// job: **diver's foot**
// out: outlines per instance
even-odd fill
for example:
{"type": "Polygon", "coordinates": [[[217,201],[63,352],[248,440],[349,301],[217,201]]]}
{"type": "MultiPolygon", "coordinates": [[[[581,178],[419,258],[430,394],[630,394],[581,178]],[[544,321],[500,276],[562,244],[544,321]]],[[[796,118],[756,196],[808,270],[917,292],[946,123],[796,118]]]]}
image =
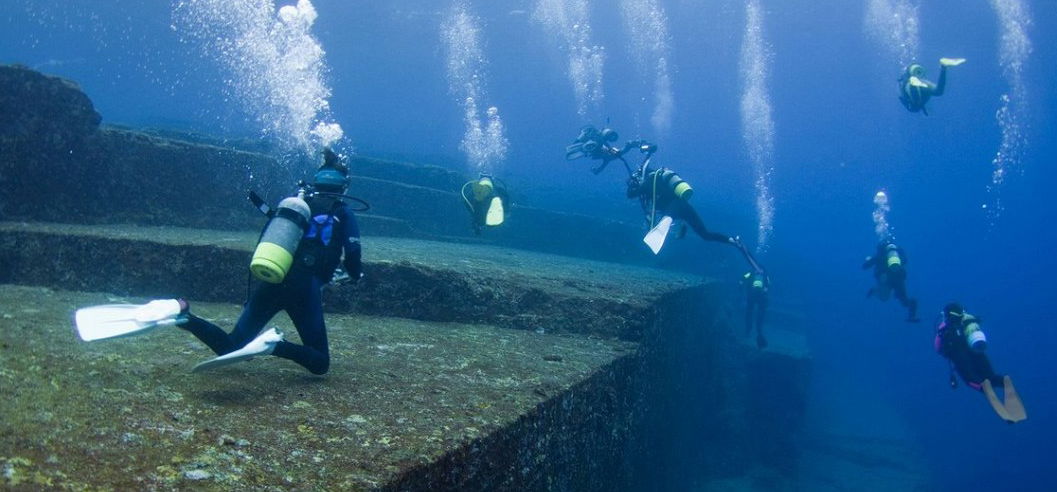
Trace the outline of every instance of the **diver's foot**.
{"type": "Polygon", "coordinates": [[[964,58],[941,58],[940,61],[941,66],[947,67],[951,67],[958,66],[964,63],[967,60],[964,58]]]}
{"type": "Polygon", "coordinates": [[[183,298],[178,298],[177,301],[179,305],[180,309],[180,314],[185,314],[183,315],[189,314],[189,308],[190,310],[189,302],[183,298]]]}
{"type": "Polygon", "coordinates": [[[764,336],[762,334],[758,335],[756,340],[757,346],[761,350],[767,347],[768,343],[764,336]]]}
{"type": "Polygon", "coordinates": [[[174,299],[166,299],[164,300],[153,300],[139,307],[136,311],[134,316],[136,321],[143,324],[153,323],[157,324],[163,320],[174,319],[183,313],[182,306],[178,300],[174,299]]]}
{"type": "Polygon", "coordinates": [[[743,245],[740,236],[731,236],[727,238],[728,243],[742,249],[743,245]]]}
{"type": "Polygon", "coordinates": [[[237,350],[198,364],[192,370],[192,372],[201,372],[207,370],[221,367],[238,362],[249,360],[256,356],[272,354],[277,344],[283,340],[282,334],[276,328],[272,328],[264,332],[241,348],[237,350]]]}

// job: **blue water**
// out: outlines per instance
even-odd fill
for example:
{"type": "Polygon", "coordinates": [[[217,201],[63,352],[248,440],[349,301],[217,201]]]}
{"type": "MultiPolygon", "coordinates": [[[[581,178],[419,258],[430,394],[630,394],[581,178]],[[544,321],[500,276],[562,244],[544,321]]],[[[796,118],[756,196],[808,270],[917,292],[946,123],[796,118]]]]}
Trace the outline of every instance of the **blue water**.
{"type": "MultiPolygon", "coordinates": [[[[1057,86],[1057,11],[1051,1],[1028,1],[1030,52],[1022,71],[1024,109],[1020,122],[1024,145],[996,194],[988,191],[1002,132],[995,115],[1010,84],[1000,68],[1000,30],[990,2],[920,2],[917,53],[933,78],[941,56],[965,57],[970,61],[951,70],[947,94],[929,103],[931,117],[907,113],[896,100],[895,79],[902,69],[864,27],[865,0],[762,0],[763,37],[770,52],[766,88],[774,126],[769,187],[775,206],[772,241],[761,259],[772,270],[774,303],[804,309],[815,362],[815,404],[851,409],[848,422],[886,419],[871,402],[884,400],[901,425],[869,429],[911,441],[942,490],[1053,490],[1057,443],[1053,318],[1057,208],[1049,199],[1057,183],[1057,86]],[[995,369],[1013,375],[1031,418],[1015,427],[1000,423],[980,396],[968,389],[948,390],[946,363],[931,351],[933,314],[953,298],[984,319],[995,369]],[[872,196],[883,188],[892,200],[888,219],[909,257],[909,290],[920,299],[922,324],[907,324],[898,305],[864,299],[872,278],[858,267],[875,243],[872,196]],[[877,398],[851,402],[868,387],[877,398]],[[996,195],[1003,208],[993,213],[996,195]]],[[[656,105],[656,68],[639,68],[617,1],[590,4],[591,44],[605,47],[603,97],[582,116],[565,70],[569,61],[544,35],[531,1],[467,2],[476,17],[483,48],[486,102],[499,108],[509,143],[507,158],[495,167],[530,205],[636,221],[637,207],[623,198],[623,171],[613,166],[600,176],[590,175],[587,162],[565,162],[561,152],[583,123],[610,123],[625,138],[646,137],[661,145],[656,162],[673,167],[697,189],[694,202],[711,228],[756,239],[755,175],[744,145],[739,99],[746,82],[738,68],[745,25],[745,1],[670,0],[632,4],[659,4],[668,20],[665,52],[673,105],[668,130],[651,123],[656,105]]],[[[186,129],[233,136],[256,136],[260,130],[246,108],[223,89],[230,74],[179,29],[168,2],[7,0],[0,12],[0,63],[20,63],[79,82],[107,122],[186,129]]],[[[462,105],[451,93],[440,30],[451,9],[434,0],[314,1],[319,17],[311,31],[324,49],[332,116],[344,128],[345,145],[365,154],[425,160],[470,172],[460,143],[465,131],[462,105]]],[[[690,259],[689,269],[734,277],[740,265],[713,268],[690,259]]]]}

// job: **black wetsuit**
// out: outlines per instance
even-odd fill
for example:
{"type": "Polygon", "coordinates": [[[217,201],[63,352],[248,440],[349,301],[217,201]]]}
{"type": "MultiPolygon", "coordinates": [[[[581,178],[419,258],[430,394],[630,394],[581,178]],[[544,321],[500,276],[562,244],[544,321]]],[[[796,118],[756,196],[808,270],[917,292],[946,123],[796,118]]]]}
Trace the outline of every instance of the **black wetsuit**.
{"type": "Polygon", "coordinates": [[[946,66],[941,65],[940,74],[937,84],[933,84],[932,82],[919,78],[928,87],[916,87],[910,84],[910,75],[906,73],[899,79],[900,89],[900,101],[908,111],[913,112],[921,111],[923,114],[928,115],[925,105],[932,96],[942,96],[945,90],[947,70],[946,66]]]}
{"type": "Polygon", "coordinates": [[[311,227],[302,240],[294,256],[294,263],[283,281],[277,284],[261,283],[248,300],[232,332],[228,334],[216,325],[194,315],[189,315],[189,322],[181,326],[193,334],[220,356],[241,348],[254,339],[280,310],[286,311],[297,330],[303,346],[283,340],[276,345],[272,354],[298,363],[314,374],[325,374],[329,369],[329,347],[323,313],[321,288],[331,280],[338,265],[342,263],[350,278],[359,279],[361,271],[361,250],[358,227],[355,216],[350,207],[339,201],[324,197],[310,197],[305,200],[310,207],[314,222],[321,223],[316,227],[311,227]]]}
{"type": "Polygon", "coordinates": [[[498,179],[492,178],[492,193],[487,196],[481,201],[476,200],[471,186],[463,186],[462,193],[464,200],[464,204],[470,213],[472,224],[475,234],[480,234],[482,229],[486,224],[487,214],[493,198],[496,197],[500,198],[504,208],[504,213],[508,210],[509,198],[505,185],[498,179]]]}
{"type": "MultiPolygon", "coordinates": [[[[906,289],[906,271],[907,257],[903,249],[897,246],[895,248],[895,253],[898,257],[898,261],[890,265],[889,261],[888,243],[880,243],[874,256],[867,258],[863,265],[863,269],[873,268],[873,273],[879,287],[886,287],[891,289],[895,297],[909,312],[909,319],[916,319],[917,301],[908,297],[906,289]]],[[[887,299],[887,295],[876,287],[869,290],[868,297],[877,294],[882,301],[887,299]]]]}
{"type": "Polygon", "coordinates": [[[748,273],[743,279],[744,286],[746,290],[746,305],[745,318],[746,334],[750,334],[753,331],[754,321],[757,334],[757,345],[761,348],[765,347],[767,344],[762,332],[765,314],[768,304],[769,277],[763,273],[748,273]]]}
{"type": "Polygon", "coordinates": [[[684,221],[701,237],[707,241],[731,243],[728,236],[709,231],[694,208],[685,200],[676,196],[674,189],[668,185],[668,181],[665,176],[673,171],[666,168],[662,168],[649,172],[641,179],[634,177],[629,179],[627,191],[628,198],[638,198],[645,213],[655,221],[663,215],[667,215],[675,219],[684,221]]]}
{"type": "MultiPolygon", "coordinates": [[[[1000,388],[1004,387],[1003,376],[995,373],[987,356],[983,351],[973,350],[968,344],[963,328],[967,322],[949,318],[938,326],[935,341],[935,347],[938,353],[948,359],[956,372],[970,387],[979,390],[984,380],[990,380],[993,387],[1000,388]]],[[[970,315],[966,315],[969,321],[977,321],[970,315]]]]}

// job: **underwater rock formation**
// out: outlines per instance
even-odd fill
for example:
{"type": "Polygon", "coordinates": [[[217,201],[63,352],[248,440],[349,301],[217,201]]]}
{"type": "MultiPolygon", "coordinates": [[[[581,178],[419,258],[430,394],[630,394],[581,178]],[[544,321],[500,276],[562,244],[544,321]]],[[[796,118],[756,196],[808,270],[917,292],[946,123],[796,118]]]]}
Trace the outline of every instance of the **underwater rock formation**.
{"type": "MultiPolygon", "coordinates": [[[[357,489],[434,490],[684,488],[763,467],[788,478],[796,468],[797,452],[791,445],[802,418],[810,362],[804,351],[760,351],[734,337],[723,307],[723,286],[689,275],[490,247],[383,238],[366,244],[366,279],[358,287],[327,288],[326,305],[335,361],[324,383],[307,385],[299,369],[276,361],[238,367],[219,389],[211,379],[181,375],[209,352],[176,330],[120,341],[81,344],[68,329],[69,311],[77,305],[123,301],[129,296],[185,296],[199,313],[229,327],[237,316],[254,235],[207,230],[133,226],[90,226],[0,222],[0,283],[42,286],[46,289],[0,286],[2,346],[21,355],[5,358],[4,370],[17,385],[14,399],[4,401],[9,424],[35,432],[5,444],[34,465],[17,467],[27,476],[83,476],[79,456],[87,454],[134,474],[147,486],[186,486],[198,479],[234,486],[252,468],[254,484],[282,485],[291,476],[308,489],[341,483],[357,489]],[[82,398],[135,409],[96,430],[77,426],[88,416],[58,406],[49,419],[70,419],[72,436],[53,436],[34,414],[41,399],[55,399],[49,381],[66,388],[95,388],[82,398]],[[311,408],[325,417],[300,420],[284,411],[246,423],[244,406],[311,408]],[[84,432],[94,432],[97,440],[135,439],[138,459],[93,448],[84,432]],[[319,472],[279,457],[284,452],[321,459],[319,472]],[[211,444],[224,434],[256,444],[246,449],[211,444]],[[264,390],[277,377],[291,390],[264,390]],[[83,365],[90,365],[98,380],[84,379],[83,365]],[[762,387],[771,382],[784,386],[784,395],[762,387]],[[28,298],[41,298],[28,313],[28,298]],[[361,427],[361,420],[387,424],[361,427]],[[156,429],[174,429],[156,439],[156,429]],[[203,300],[229,303],[214,308],[203,300]],[[48,367],[39,377],[31,367],[48,367]]],[[[121,476],[96,475],[96,486],[132,486],[121,476]]],[[[275,320],[287,333],[295,333],[282,315],[275,320]]],[[[0,427],[0,441],[20,434],[0,427]]]]}
{"type": "MultiPolygon", "coordinates": [[[[229,230],[258,230],[260,215],[246,200],[246,192],[253,189],[272,204],[294,192],[298,179],[307,179],[312,169],[283,168],[271,155],[223,146],[221,141],[170,131],[137,130],[103,125],[88,99],[73,83],[16,66],[0,66],[0,107],[5,121],[0,126],[0,196],[5,197],[0,220],[32,220],[71,223],[168,225],[229,230]]],[[[467,179],[457,173],[435,166],[393,162],[353,155],[349,162],[353,175],[349,192],[370,201],[372,209],[358,217],[365,234],[494,244],[546,252],[624,262],[645,262],[640,242],[642,231],[631,225],[597,218],[551,211],[518,204],[516,192],[507,225],[482,237],[475,237],[459,191],[467,179]],[[597,248],[598,238],[606,238],[606,248],[597,248]]]]}
{"type": "MultiPolygon", "coordinates": [[[[210,353],[180,330],[170,329],[128,340],[81,343],[69,329],[70,313],[79,306],[165,297],[190,298],[196,313],[231,327],[246,295],[249,257],[264,219],[245,202],[245,190],[254,189],[271,202],[286,195],[307,170],[285,170],[266,154],[218,146],[200,138],[185,139],[100,125],[89,100],[69,83],[18,67],[0,67],[0,89],[16,121],[0,128],[0,306],[0,385],[10,397],[0,398],[0,485],[10,488],[252,488],[438,490],[529,490],[702,489],[713,480],[765,470],[791,483],[799,454],[792,444],[801,425],[810,363],[806,350],[776,342],[764,353],[734,337],[723,285],[695,276],[627,265],[641,257],[640,230],[624,224],[526,207],[513,207],[516,219],[488,239],[493,245],[475,244],[457,191],[465,178],[442,168],[353,157],[353,190],[375,205],[361,220],[366,277],[357,285],[325,288],[333,361],[326,378],[311,377],[286,362],[262,358],[204,378],[185,371],[210,353]],[[571,255],[618,261],[622,264],[575,259],[571,255]],[[51,98],[38,107],[23,103],[35,98],[51,98]]],[[[283,315],[273,321],[292,337],[296,332],[283,315]]]]}

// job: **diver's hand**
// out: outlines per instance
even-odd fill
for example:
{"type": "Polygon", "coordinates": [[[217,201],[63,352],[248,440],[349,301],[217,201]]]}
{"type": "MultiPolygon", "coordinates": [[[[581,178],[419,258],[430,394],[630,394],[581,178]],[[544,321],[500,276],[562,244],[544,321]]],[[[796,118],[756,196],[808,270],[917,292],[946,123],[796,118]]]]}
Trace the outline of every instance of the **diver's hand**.
{"type": "Polygon", "coordinates": [[[331,285],[336,286],[340,286],[349,284],[354,282],[352,278],[343,268],[338,268],[335,272],[330,282],[331,285]]]}

